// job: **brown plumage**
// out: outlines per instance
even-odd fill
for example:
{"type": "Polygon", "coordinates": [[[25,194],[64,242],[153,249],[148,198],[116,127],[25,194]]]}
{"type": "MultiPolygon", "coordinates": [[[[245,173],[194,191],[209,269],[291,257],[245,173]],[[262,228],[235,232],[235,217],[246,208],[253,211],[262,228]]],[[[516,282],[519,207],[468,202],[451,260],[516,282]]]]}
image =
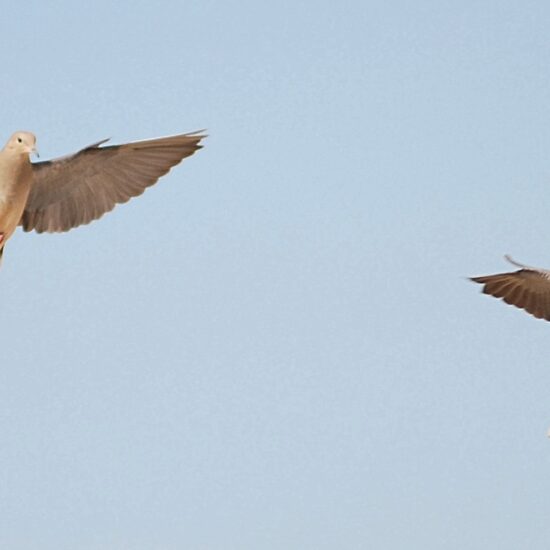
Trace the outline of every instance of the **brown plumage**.
{"type": "Polygon", "coordinates": [[[115,206],[141,194],[174,166],[202,147],[198,143],[206,136],[194,133],[105,147],[100,147],[106,140],[90,146],[71,156],[33,164],[33,184],[20,222],[25,231],[50,232],[62,232],[99,218],[115,206]]]}
{"type": "Polygon", "coordinates": [[[206,136],[198,132],[117,145],[101,147],[106,140],[91,145],[74,154],[45,162],[30,163],[29,155],[36,152],[34,135],[29,132],[16,132],[0,152],[0,256],[6,242],[20,224],[25,231],[48,232],[63,232],[97,219],[117,205],[139,195],[173,167],[202,147],[199,142],[206,136]]]}
{"type": "Polygon", "coordinates": [[[509,262],[521,268],[517,271],[486,276],[472,277],[471,280],[483,285],[483,293],[499,298],[508,304],[513,305],[526,311],[537,318],[544,319],[550,322],[550,271],[521,264],[515,261],[509,256],[504,256],[509,262]]]}

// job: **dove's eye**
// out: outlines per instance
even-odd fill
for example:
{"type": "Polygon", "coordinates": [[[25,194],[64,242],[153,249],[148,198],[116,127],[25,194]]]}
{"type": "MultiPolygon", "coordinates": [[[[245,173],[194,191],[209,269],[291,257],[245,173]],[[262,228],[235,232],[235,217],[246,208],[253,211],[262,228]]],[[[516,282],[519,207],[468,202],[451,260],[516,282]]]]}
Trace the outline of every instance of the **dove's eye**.
{"type": "Polygon", "coordinates": [[[17,141],[20,143],[22,143],[22,139],[19,137],[18,136],[17,141]]]}

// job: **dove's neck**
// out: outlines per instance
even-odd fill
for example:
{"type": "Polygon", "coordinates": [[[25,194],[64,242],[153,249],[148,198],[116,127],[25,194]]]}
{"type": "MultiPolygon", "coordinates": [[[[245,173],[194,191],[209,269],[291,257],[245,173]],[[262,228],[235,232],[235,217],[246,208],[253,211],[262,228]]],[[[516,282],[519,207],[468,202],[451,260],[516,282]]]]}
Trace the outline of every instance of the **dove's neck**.
{"type": "Polygon", "coordinates": [[[16,150],[12,147],[6,146],[0,151],[0,155],[7,159],[8,158],[12,160],[18,160],[21,162],[30,162],[29,153],[20,151],[21,150],[16,150]]]}
{"type": "Polygon", "coordinates": [[[0,151],[0,194],[4,196],[5,201],[5,194],[10,194],[15,190],[21,189],[23,190],[29,187],[32,180],[32,166],[30,162],[28,154],[15,154],[11,151],[4,150],[0,151]]]}
{"type": "Polygon", "coordinates": [[[6,148],[4,148],[0,153],[0,162],[5,163],[10,166],[17,167],[22,167],[31,165],[29,154],[16,151],[6,148]]]}

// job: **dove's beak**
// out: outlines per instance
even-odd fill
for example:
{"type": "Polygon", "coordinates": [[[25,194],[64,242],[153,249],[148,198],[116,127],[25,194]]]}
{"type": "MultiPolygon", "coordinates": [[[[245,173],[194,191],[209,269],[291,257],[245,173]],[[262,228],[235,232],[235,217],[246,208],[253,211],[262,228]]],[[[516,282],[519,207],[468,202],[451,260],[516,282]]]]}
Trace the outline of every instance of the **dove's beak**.
{"type": "Polygon", "coordinates": [[[30,152],[31,156],[33,154],[38,158],[40,158],[40,156],[36,147],[37,146],[33,146],[30,152]]]}

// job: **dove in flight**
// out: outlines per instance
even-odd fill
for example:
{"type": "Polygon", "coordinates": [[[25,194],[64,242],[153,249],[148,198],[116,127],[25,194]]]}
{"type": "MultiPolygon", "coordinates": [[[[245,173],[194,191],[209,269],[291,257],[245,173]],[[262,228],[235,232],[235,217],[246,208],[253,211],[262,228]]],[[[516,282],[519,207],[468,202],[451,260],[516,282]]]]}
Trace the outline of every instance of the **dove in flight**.
{"type": "Polygon", "coordinates": [[[504,257],[511,263],[522,269],[512,272],[484,276],[472,277],[472,281],[483,285],[483,293],[499,298],[508,304],[513,305],[526,311],[537,318],[550,321],[550,270],[527,266],[517,262],[508,255],[504,257]]]}
{"type": "Polygon", "coordinates": [[[24,231],[49,232],[64,232],[97,219],[117,205],[141,194],[173,167],[202,147],[199,142],[207,136],[198,132],[133,142],[119,145],[101,146],[109,140],[103,140],[86,147],[74,154],[43,162],[30,163],[30,155],[37,154],[35,137],[31,132],[21,131],[14,133],[0,153],[0,260],[6,243],[20,224],[24,231]]]}

